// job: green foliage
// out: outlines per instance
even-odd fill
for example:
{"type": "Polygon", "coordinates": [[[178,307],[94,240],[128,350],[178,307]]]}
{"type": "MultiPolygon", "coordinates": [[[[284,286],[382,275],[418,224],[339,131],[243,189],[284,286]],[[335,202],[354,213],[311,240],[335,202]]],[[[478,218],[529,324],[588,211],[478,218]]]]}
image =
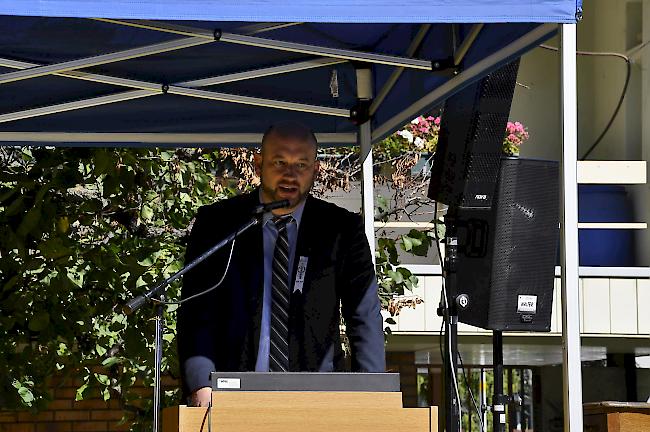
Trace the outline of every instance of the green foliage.
{"type": "MultiPolygon", "coordinates": [[[[143,413],[147,409],[129,389],[137,381],[153,385],[152,312],[146,308],[129,317],[120,312],[120,305],[181,268],[187,228],[198,206],[232,195],[236,190],[234,179],[216,179],[215,173],[228,169],[229,163],[220,153],[179,150],[0,148],[0,185],[0,404],[3,408],[44,407],[49,399],[48,378],[56,372],[82,378],[83,383],[77,392],[77,399],[83,399],[88,393],[101,394],[104,399],[118,398],[125,407],[143,413]]],[[[175,352],[175,305],[164,312],[167,326],[164,372],[178,376],[175,352]]],[[[178,297],[179,284],[174,284],[167,292],[172,299],[178,297]]]]}
{"type": "MultiPolygon", "coordinates": [[[[151,402],[130,390],[136,382],[153,386],[153,308],[149,306],[128,317],[119,309],[125,302],[181,268],[188,228],[199,206],[238,194],[254,185],[250,151],[223,150],[70,148],[0,148],[0,407],[11,409],[44,408],[51,397],[50,376],[58,374],[82,379],[76,394],[77,401],[97,394],[106,400],[117,399],[125,410],[135,413],[136,429],[146,430],[149,425],[151,402]]],[[[398,239],[378,238],[377,269],[382,306],[395,316],[401,307],[392,300],[417,285],[417,278],[399,264],[397,248],[423,255],[431,244],[431,234],[413,231],[398,239]]],[[[175,306],[167,306],[165,314],[163,373],[178,376],[175,339],[175,306]]],[[[407,155],[403,140],[387,140],[380,146],[377,161],[388,163],[402,152],[407,155]]],[[[335,177],[354,178],[356,167],[352,164],[332,170],[334,187],[344,187],[335,177]]],[[[166,391],[164,403],[178,404],[178,391],[166,391]]],[[[175,299],[179,297],[179,284],[175,283],[167,290],[168,298],[175,299]]],[[[388,214],[392,210],[389,201],[379,211],[388,214]]],[[[335,156],[350,154],[348,148],[335,156]]],[[[387,324],[396,322],[389,316],[387,324]]]]}

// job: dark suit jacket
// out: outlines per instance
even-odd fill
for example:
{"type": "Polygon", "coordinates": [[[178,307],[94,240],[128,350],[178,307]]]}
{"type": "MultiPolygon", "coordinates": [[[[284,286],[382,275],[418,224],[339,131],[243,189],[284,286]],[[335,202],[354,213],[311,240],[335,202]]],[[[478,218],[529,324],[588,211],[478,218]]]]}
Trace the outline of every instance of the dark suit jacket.
{"type": "MultiPolygon", "coordinates": [[[[295,371],[337,371],[345,368],[339,332],[340,303],[351,348],[351,367],[353,371],[381,372],[385,370],[384,341],[375,274],[361,216],[311,196],[306,201],[298,233],[293,272],[293,281],[300,256],[309,257],[302,293],[293,291],[290,301],[290,370],[295,371]]],[[[230,267],[222,285],[211,293],[190,301],[179,308],[178,323],[178,346],[185,391],[191,391],[209,384],[209,374],[212,370],[225,371],[254,371],[259,343],[263,290],[263,241],[261,224],[240,235],[236,242],[230,267]]],[[[186,255],[187,264],[250,219],[254,207],[259,204],[258,191],[200,208],[190,238],[186,255]]],[[[182,297],[186,298],[216,284],[225,270],[229,249],[228,245],[184,276],[182,297]]]]}

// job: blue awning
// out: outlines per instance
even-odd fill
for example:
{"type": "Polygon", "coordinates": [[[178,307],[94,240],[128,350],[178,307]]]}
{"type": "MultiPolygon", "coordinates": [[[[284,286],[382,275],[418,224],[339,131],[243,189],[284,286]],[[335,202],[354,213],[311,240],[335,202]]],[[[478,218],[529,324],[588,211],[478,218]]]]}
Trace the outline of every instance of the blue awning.
{"type": "Polygon", "coordinates": [[[568,23],[575,22],[577,12],[581,9],[582,0],[429,0],[402,0],[398,2],[391,0],[300,0],[182,0],[113,0],[1,0],[0,5],[0,14],[22,16],[72,17],[81,18],[99,17],[129,19],[226,21],[352,23],[450,23],[541,22],[568,23]]]}
{"type": "Polygon", "coordinates": [[[181,146],[254,144],[270,124],[288,117],[311,125],[317,133],[329,135],[324,144],[353,144],[357,126],[349,114],[358,107],[356,69],[371,69],[373,94],[386,96],[371,114],[374,141],[379,140],[415,116],[442,104],[445,98],[554,35],[558,23],[575,22],[582,2],[562,0],[474,0],[436,0],[428,2],[375,0],[279,1],[150,0],[146,1],[50,0],[0,1],[0,144],[46,143],[50,145],[176,145],[181,146]],[[289,72],[276,69],[308,62],[318,63],[289,72]],[[38,72],[28,77],[16,77],[25,70],[38,72]],[[42,66],[55,67],[55,71],[38,69],[42,66]]]}

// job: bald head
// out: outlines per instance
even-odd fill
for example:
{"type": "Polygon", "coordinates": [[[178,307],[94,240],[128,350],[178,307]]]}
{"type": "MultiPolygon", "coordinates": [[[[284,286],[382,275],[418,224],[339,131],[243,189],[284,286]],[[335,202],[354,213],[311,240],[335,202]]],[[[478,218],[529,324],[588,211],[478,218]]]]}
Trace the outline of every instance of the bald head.
{"type": "Polygon", "coordinates": [[[271,138],[282,140],[286,140],[310,143],[314,148],[314,155],[315,157],[318,146],[317,140],[312,130],[302,123],[294,121],[287,121],[277,123],[269,127],[262,138],[261,149],[263,153],[264,148],[271,138]]]}
{"type": "Polygon", "coordinates": [[[288,199],[291,204],[287,208],[273,210],[274,214],[278,215],[292,212],[300,203],[304,202],[313,184],[319,169],[319,163],[317,159],[317,144],[316,139],[311,129],[297,122],[284,122],[273,125],[263,136],[261,152],[255,155],[255,163],[256,173],[260,176],[262,202],[268,202],[288,199]]]}

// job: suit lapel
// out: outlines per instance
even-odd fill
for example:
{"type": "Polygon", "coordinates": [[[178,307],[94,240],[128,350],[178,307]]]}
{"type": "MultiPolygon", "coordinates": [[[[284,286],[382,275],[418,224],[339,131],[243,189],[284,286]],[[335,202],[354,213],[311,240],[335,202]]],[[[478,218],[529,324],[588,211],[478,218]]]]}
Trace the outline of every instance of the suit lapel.
{"type": "Polygon", "coordinates": [[[294,371],[303,370],[306,363],[304,358],[307,352],[311,351],[311,347],[307,347],[304,332],[306,324],[304,310],[305,296],[309,294],[309,282],[310,266],[309,259],[312,254],[312,245],[314,245],[315,225],[316,210],[314,207],[314,199],[309,195],[304,207],[298,232],[297,240],[292,271],[292,278],[290,309],[290,334],[289,343],[290,353],[289,357],[290,365],[290,369],[294,371]],[[298,265],[300,261],[300,257],[306,257],[308,260],[304,283],[300,292],[294,290],[298,265]]]}
{"type": "MultiPolygon", "coordinates": [[[[247,291],[247,301],[245,314],[249,317],[249,329],[247,333],[247,339],[244,343],[244,349],[241,364],[242,370],[254,370],[258,353],[261,323],[263,300],[263,281],[264,267],[263,244],[263,234],[262,225],[258,224],[242,235],[239,252],[238,262],[242,263],[239,277],[241,284],[239,288],[247,291]]],[[[240,217],[242,223],[251,218],[254,207],[259,204],[259,191],[256,190],[249,194],[250,198],[242,208],[242,213],[240,217]]]]}
{"type": "Polygon", "coordinates": [[[301,219],[300,226],[298,230],[297,242],[292,270],[292,293],[295,285],[296,275],[300,257],[310,257],[314,242],[315,228],[314,230],[315,218],[314,199],[310,194],[306,200],[301,219]]]}

